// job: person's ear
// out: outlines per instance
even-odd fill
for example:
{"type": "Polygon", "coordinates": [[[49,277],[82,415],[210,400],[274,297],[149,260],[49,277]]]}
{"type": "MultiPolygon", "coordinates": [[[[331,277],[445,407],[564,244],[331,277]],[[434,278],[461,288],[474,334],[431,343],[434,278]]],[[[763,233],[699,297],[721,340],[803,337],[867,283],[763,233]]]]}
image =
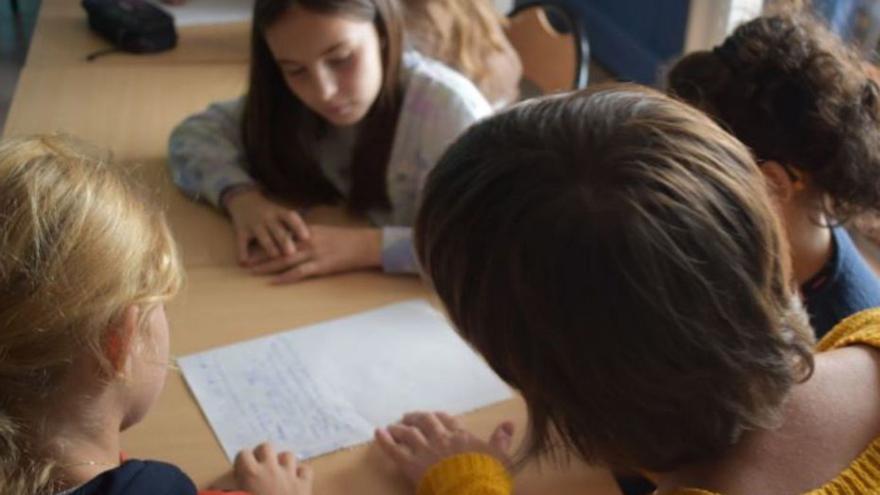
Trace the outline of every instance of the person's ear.
{"type": "Polygon", "coordinates": [[[112,372],[118,374],[123,371],[132,348],[132,344],[133,338],[138,327],[138,322],[140,314],[140,310],[136,305],[131,305],[126,308],[116,320],[109,325],[105,332],[103,342],[103,349],[104,356],[111,366],[112,372]]]}
{"type": "Polygon", "coordinates": [[[762,161],[760,167],[768,182],[775,199],[784,204],[790,202],[797,193],[805,188],[805,179],[802,173],[791,167],[772,160],[762,161]]]}

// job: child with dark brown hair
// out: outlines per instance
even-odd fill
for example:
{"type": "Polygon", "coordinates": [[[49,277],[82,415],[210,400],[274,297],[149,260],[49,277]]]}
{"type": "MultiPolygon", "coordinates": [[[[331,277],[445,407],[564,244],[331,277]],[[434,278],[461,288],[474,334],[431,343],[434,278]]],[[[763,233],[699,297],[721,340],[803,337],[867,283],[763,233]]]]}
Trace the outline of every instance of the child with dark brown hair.
{"type": "MultiPolygon", "coordinates": [[[[648,89],[622,86],[529,101],[473,126],[447,153],[429,177],[415,229],[417,256],[455,326],[498,374],[521,393],[528,407],[528,432],[518,460],[563,452],[596,465],[651,474],[660,494],[869,493],[880,489],[880,311],[865,311],[838,324],[812,355],[812,334],[793,285],[786,240],[763,176],[748,150],[699,111],[648,89]]],[[[416,412],[376,434],[381,447],[419,487],[419,495],[501,495],[511,493],[510,424],[501,424],[487,443],[473,437],[446,414],[416,412]]]]}
{"type": "Polygon", "coordinates": [[[723,44],[711,51],[696,52],[681,59],[668,74],[669,92],[704,110],[748,146],[774,188],[774,199],[783,218],[792,252],[794,269],[813,327],[821,338],[838,320],[862,309],[880,305],[880,283],[840,224],[861,213],[880,213],[880,113],[878,85],[866,73],[863,62],[826,29],[804,14],[789,13],[758,18],[739,27],[723,44]]]}

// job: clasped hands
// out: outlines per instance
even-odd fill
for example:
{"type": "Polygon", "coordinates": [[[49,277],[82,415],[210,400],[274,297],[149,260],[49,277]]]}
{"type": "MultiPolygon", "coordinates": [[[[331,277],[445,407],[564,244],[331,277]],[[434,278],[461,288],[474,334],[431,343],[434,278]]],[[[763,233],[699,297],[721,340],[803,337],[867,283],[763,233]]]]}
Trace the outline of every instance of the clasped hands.
{"type": "Polygon", "coordinates": [[[309,224],[293,209],[270,200],[258,188],[252,187],[224,196],[223,202],[231,217],[235,232],[239,264],[256,275],[271,277],[271,283],[276,284],[294,283],[309,278],[337,273],[381,266],[381,230],[376,228],[356,228],[309,224]]]}

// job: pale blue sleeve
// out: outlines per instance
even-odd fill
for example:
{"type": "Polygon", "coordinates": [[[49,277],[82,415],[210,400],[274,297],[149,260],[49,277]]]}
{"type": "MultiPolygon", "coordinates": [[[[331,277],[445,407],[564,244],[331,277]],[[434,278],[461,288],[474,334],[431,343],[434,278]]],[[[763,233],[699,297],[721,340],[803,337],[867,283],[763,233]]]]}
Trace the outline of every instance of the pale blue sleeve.
{"type": "Polygon", "coordinates": [[[187,194],[197,199],[203,199],[218,207],[221,193],[230,186],[253,183],[254,179],[247,172],[246,156],[241,134],[241,123],[244,101],[243,97],[235,100],[214,103],[205,110],[187,118],[173,130],[169,139],[169,166],[172,179],[177,186],[187,194]]]}
{"type": "Polygon", "coordinates": [[[418,273],[419,267],[414,250],[413,240],[412,236],[413,230],[411,227],[394,226],[387,226],[382,228],[382,263],[383,271],[387,273],[398,274],[409,274],[418,273]]]}

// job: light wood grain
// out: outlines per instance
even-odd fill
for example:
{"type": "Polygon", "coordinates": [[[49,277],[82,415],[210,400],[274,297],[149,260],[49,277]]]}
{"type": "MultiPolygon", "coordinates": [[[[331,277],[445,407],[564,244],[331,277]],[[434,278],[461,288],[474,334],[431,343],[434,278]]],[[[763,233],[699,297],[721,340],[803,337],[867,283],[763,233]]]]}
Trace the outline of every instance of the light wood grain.
{"type": "Polygon", "coordinates": [[[212,65],[208,66],[114,66],[108,67],[64,66],[55,68],[28,67],[23,71],[4,130],[6,137],[48,132],[69,133],[111,150],[116,162],[130,170],[167,208],[171,226],[180,244],[185,263],[189,267],[232,264],[235,259],[234,239],[228,220],[213,208],[190,200],[172,185],[167,166],[167,141],[173,127],[188,115],[204,108],[212,101],[236,97],[244,91],[245,68],[239,65],[212,65]]]}
{"type": "Polygon", "coordinates": [[[41,11],[37,21],[26,61],[27,65],[53,66],[72,64],[83,64],[95,66],[118,65],[200,64],[223,63],[247,63],[249,56],[250,23],[242,22],[217,25],[178,27],[178,46],[170,51],[153,54],[116,53],[100,57],[91,62],[85,60],[89,54],[112,47],[110,43],[89,29],[86,13],[79,1],[67,0],[42,0],[41,11]]]}
{"type": "Polygon", "coordinates": [[[210,65],[174,65],[102,66],[74,65],[26,67],[21,74],[4,130],[4,135],[18,135],[52,131],[67,131],[111,149],[116,157],[123,160],[163,160],[167,155],[167,141],[172,128],[190,114],[203,109],[211,102],[239,97],[246,89],[246,66],[239,64],[214,64],[210,65]]]}

